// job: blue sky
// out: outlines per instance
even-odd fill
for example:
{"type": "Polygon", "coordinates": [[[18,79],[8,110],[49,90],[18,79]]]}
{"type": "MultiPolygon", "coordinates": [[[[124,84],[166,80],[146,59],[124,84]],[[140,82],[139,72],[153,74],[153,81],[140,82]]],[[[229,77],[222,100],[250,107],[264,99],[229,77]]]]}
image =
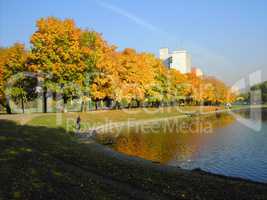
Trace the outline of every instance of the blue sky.
{"type": "Polygon", "coordinates": [[[147,51],[158,55],[158,49],[163,46],[173,49],[187,49],[192,55],[193,65],[201,68],[207,74],[214,75],[231,84],[248,75],[256,70],[262,70],[262,79],[267,80],[267,0],[215,0],[167,0],[163,1],[143,0],[129,1],[131,0],[83,0],[69,1],[57,0],[36,1],[30,0],[25,1],[13,0],[0,0],[0,46],[8,46],[15,42],[24,42],[29,48],[29,39],[31,35],[35,30],[35,22],[39,17],[54,16],[61,18],[70,18],[74,19],[79,27],[92,29],[102,33],[106,40],[122,49],[126,47],[131,47],[141,51],[147,51]]]}

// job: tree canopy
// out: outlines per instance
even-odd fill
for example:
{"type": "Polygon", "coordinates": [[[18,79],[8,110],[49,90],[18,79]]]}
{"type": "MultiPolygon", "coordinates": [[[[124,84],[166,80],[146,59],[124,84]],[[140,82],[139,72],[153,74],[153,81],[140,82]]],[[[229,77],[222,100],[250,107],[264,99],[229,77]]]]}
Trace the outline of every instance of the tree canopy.
{"type": "MultiPolygon", "coordinates": [[[[89,99],[96,102],[103,101],[113,102],[119,105],[123,103],[129,105],[135,102],[136,106],[145,105],[153,106],[157,105],[178,103],[181,102],[193,104],[199,104],[204,101],[207,104],[221,104],[233,101],[233,95],[229,87],[214,77],[203,76],[199,77],[193,73],[183,74],[174,69],[167,69],[164,65],[162,61],[152,54],[144,52],[138,52],[134,49],[130,48],[126,48],[122,51],[118,51],[115,46],[108,43],[99,32],[91,30],[79,28],[72,19],[66,19],[62,20],[54,17],[40,18],[36,23],[37,30],[33,34],[30,39],[30,47],[27,51],[23,44],[17,43],[10,47],[0,49],[0,82],[1,104],[7,107],[5,90],[7,86],[9,78],[21,72],[31,72],[41,77],[44,96],[46,99],[48,90],[54,93],[59,93],[63,96],[65,104],[70,99],[76,98],[89,99]]],[[[17,85],[20,90],[16,90],[19,95],[27,96],[28,93],[34,93],[25,87],[34,88],[31,84],[26,84],[30,81],[22,77],[23,85],[17,85]]]]}

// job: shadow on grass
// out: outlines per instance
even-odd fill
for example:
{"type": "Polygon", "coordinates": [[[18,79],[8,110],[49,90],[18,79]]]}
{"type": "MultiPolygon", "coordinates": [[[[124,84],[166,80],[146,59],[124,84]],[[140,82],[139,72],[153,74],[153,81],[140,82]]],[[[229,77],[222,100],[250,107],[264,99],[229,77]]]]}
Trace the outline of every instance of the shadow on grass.
{"type": "Polygon", "coordinates": [[[1,150],[0,157],[0,199],[99,199],[104,198],[111,199],[115,199],[121,196],[111,189],[109,189],[107,184],[96,175],[83,167],[87,163],[88,157],[84,158],[80,155],[85,153],[81,146],[71,135],[71,133],[66,133],[64,129],[60,128],[53,128],[29,126],[22,126],[10,121],[4,120],[0,120],[0,146],[1,150]],[[84,163],[81,159],[86,159],[84,163]]]}
{"type": "Polygon", "coordinates": [[[5,199],[121,199],[235,199],[263,199],[267,197],[267,186],[264,184],[259,184],[238,179],[234,179],[212,175],[198,171],[194,172],[162,166],[150,162],[128,157],[112,151],[95,143],[81,144],[73,137],[73,133],[66,133],[63,128],[53,128],[23,125],[19,125],[11,121],[5,120],[0,120],[0,200],[5,199]]]}

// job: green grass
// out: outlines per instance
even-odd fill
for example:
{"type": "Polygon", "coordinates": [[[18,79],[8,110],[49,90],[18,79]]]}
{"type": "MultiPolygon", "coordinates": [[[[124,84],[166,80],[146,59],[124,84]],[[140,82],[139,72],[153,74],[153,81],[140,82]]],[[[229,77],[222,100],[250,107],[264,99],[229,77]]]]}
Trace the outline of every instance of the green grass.
{"type": "Polygon", "coordinates": [[[129,109],[121,110],[116,110],[96,111],[84,113],[62,113],[54,114],[56,113],[46,114],[42,114],[38,115],[31,120],[26,123],[30,125],[36,126],[59,127],[66,129],[75,127],[75,121],[78,115],[80,115],[82,120],[82,126],[85,128],[89,128],[93,126],[104,124],[108,122],[119,122],[131,120],[141,120],[163,118],[176,116],[185,114],[182,112],[197,111],[212,111],[218,108],[223,108],[221,107],[217,107],[209,106],[205,107],[189,106],[184,107],[165,107],[157,109],[156,108],[140,109],[142,108],[127,110],[129,109]]]}
{"type": "Polygon", "coordinates": [[[112,199],[121,196],[111,189],[109,185],[101,182],[98,178],[92,176],[87,167],[90,162],[90,152],[80,144],[63,129],[59,128],[51,128],[28,126],[21,126],[9,121],[1,121],[0,129],[1,133],[0,140],[0,146],[1,150],[0,157],[0,199],[64,199],[84,199],[88,198],[97,199],[112,199]]]}
{"type": "MultiPolygon", "coordinates": [[[[231,199],[232,196],[243,198],[260,199],[267,194],[267,190],[266,185],[255,184],[244,181],[230,179],[214,176],[201,172],[191,172],[180,170],[164,170],[158,165],[154,165],[150,162],[132,160],[126,156],[111,152],[107,149],[101,147],[97,144],[93,143],[81,144],[72,134],[66,132],[66,123],[67,119],[75,119],[78,113],[66,113],[62,115],[62,124],[56,125],[57,114],[13,115],[1,116],[0,123],[0,199],[98,199],[198,199],[214,199],[218,197],[222,197],[222,199],[231,199]]],[[[120,111],[103,111],[81,114],[83,122],[100,123],[105,123],[105,119],[111,119],[114,121],[122,121],[129,117],[137,119],[142,119],[175,116],[182,113],[172,110],[169,112],[166,111],[155,114],[148,114],[142,111],[136,114],[130,114],[120,111]]],[[[189,107],[183,109],[187,110],[196,108],[189,107]]],[[[206,110],[215,109],[206,107],[206,110]]]]}
{"type": "Polygon", "coordinates": [[[255,108],[259,107],[263,108],[267,108],[267,104],[264,104],[260,105],[233,105],[231,109],[234,110],[242,109],[255,108]]]}

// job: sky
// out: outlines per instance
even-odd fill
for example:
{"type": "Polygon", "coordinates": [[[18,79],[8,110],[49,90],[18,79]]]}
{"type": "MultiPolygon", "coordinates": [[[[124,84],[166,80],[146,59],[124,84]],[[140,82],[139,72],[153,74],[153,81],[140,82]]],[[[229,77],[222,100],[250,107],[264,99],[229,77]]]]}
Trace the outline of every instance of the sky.
{"type": "Polygon", "coordinates": [[[267,0],[194,0],[167,0],[163,1],[143,0],[78,0],[72,1],[64,0],[45,0],[41,1],[31,0],[24,1],[18,0],[0,0],[0,46],[9,46],[16,42],[22,42],[30,49],[29,38],[36,29],[35,23],[40,17],[54,16],[62,19],[67,18],[71,18],[75,20],[77,26],[94,30],[102,33],[104,38],[111,44],[115,44],[119,50],[129,47],[134,48],[138,51],[142,52],[144,51],[153,53],[158,56],[159,47],[168,47],[172,50],[187,49],[192,56],[193,66],[201,68],[205,74],[215,76],[231,85],[243,78],[248,79],[248,75],[260,69],[262,81],[267,79],[267,0]]]}

